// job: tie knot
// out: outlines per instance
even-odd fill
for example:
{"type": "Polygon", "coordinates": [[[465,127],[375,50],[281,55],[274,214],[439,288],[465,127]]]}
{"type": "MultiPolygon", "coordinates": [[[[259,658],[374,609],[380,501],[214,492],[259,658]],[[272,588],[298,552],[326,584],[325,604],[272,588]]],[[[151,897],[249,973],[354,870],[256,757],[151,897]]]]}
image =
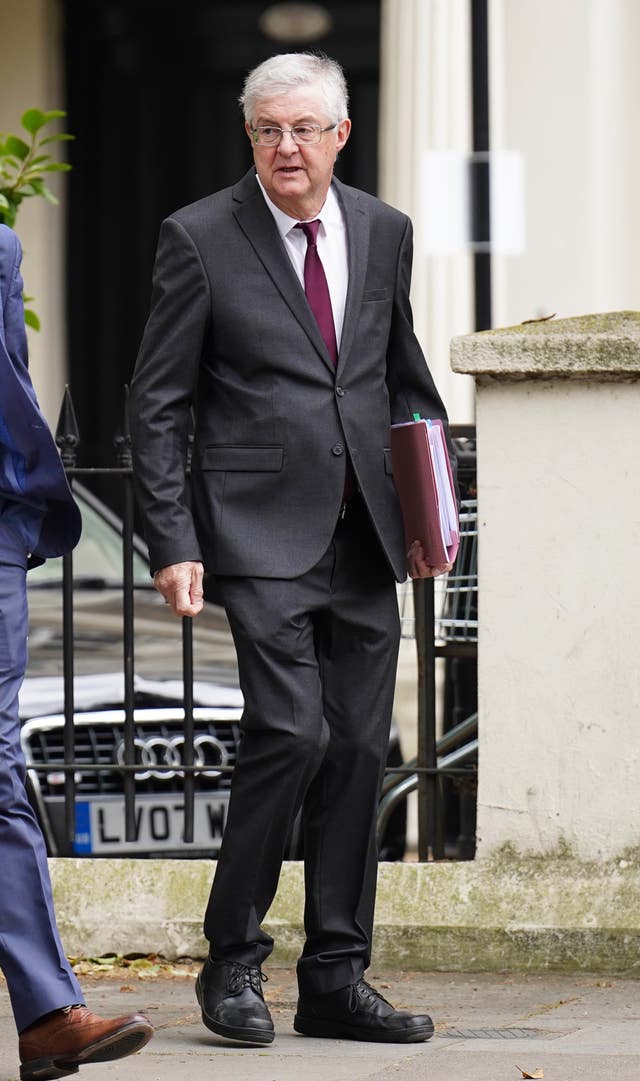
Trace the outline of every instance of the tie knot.
{"type": "Polygon", "coordinates": [[[311,222],[299,223],[295,227],[302,230],[306,237],[308,245],[315,245],[317,241],[317,235],[320,225],[320,220],[317,219],[311,222]]]}

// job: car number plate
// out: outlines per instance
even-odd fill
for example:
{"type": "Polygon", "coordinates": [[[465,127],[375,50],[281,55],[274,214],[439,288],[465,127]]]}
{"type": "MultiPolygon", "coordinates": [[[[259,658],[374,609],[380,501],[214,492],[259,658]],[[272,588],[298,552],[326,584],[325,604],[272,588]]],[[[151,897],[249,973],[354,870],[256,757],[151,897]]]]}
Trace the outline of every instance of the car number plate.
{"type": "Polygon", "coordinates": [[[124,799],[119,796],[98,800],[76,801],[75,854],[116,854],[155,852],[180,849],[195,850],[203,849],[210,853],[219,850],[226,819],[228,804],[228,793],[212,796],[197,793],[194,798],[194,840],[188,844],[184,841],[184,813],[182,797],[135,796],[135,840],[125,841],[125,824],[124,799]]]}

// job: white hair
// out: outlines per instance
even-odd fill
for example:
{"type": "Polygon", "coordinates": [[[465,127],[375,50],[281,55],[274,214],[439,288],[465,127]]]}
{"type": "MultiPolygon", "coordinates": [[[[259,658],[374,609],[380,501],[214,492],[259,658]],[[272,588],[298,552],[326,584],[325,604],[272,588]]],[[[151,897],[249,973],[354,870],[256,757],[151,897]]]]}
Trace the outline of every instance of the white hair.
{"type": "Polygon", "coordinates": [[[336,61],[322,54],[306,53],[286,53],[272,56],[252,70],[247,77],[239,100],[245,119],[251,126],[258,102],[273,97],[283,95],[296,88],[317,85],[324,101],[328,120],[335,125],[348,117],[348,89],[342,68],[336,61]]]}

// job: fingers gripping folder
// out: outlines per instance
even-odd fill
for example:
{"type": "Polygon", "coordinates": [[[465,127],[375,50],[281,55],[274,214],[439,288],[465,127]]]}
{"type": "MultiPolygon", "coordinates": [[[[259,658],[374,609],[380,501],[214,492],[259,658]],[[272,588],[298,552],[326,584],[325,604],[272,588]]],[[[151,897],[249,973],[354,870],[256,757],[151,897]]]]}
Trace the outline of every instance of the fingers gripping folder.
{"type": "Polygon", "coordinates": [[[392,425],[390,434],[394,481],[401,506],[407,549],[416,539],[422,543],[426,563],[435,566],[455,561],[459,545],[460,531],[454,482],[445,439],[443,422],[439,419],[431,420],[417,419],[409,422],[392,425]]]}

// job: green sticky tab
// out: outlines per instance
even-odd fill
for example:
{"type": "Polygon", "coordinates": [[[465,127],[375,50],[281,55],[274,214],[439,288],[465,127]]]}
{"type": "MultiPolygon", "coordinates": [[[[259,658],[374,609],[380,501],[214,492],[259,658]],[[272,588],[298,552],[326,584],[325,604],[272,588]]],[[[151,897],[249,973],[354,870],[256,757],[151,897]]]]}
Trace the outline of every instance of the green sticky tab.
{"type": "Polygon", "coordinates": [[[418,412],[414,413],[413,412],[413,417],[414,421],[419,421],[421,420],[420,413],[418,412]]]}

